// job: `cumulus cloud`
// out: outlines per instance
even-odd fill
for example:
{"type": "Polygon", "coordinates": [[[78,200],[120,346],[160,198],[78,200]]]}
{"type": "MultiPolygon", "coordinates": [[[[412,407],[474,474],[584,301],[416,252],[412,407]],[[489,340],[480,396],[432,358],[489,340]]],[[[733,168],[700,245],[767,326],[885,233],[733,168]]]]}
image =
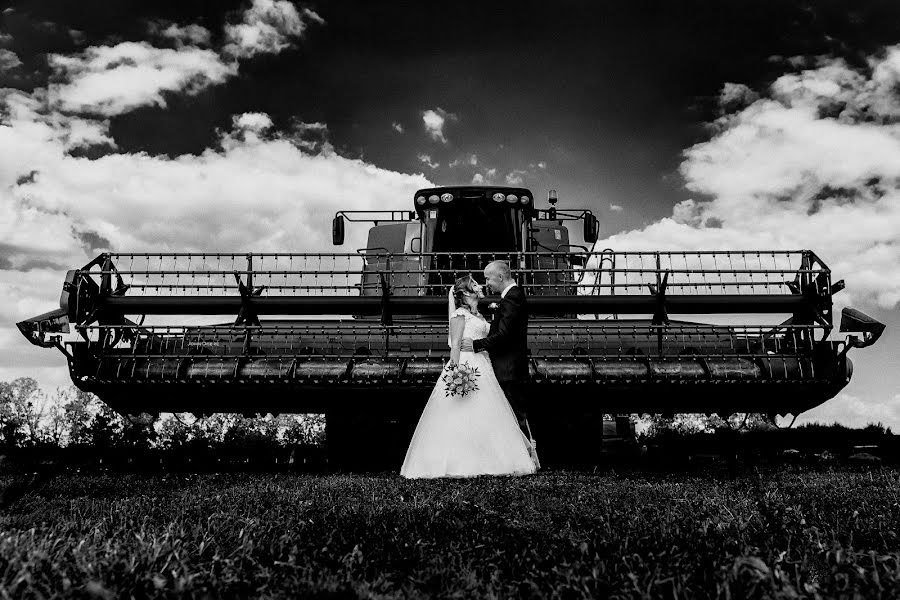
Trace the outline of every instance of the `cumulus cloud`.
{"type": "Polygon", "coordinates": [[[404,127],[398,122],[393,122],[392,125],[392,129],[397,132],[402,134],[403,132],[404,134],[404,127]]]}
{"type": "Polygon", "coordinates": [[[44,158],[33,181],[18,186],[5,181],[4,206],[8,213],[3,237],[18,250],[11,258],[17,267],[30,258],[40,257],[61,267],[89,257],[77,232],[92,231],[108,240],[114,249],[181,249],[185,251],[239,250],[282,251],[319,250],[330,246],[327,222],[336,208],[366,208],[396,205],[396,197],[411,196],[416,189],[429,185],[426,179],[385,171],[358,160],[309,154],[276,133],[262,136],[272,122],[259,113],[236,117],[234,130],[222,134],[221,150],[171,159],[142,155],[112,154],[93,160],[69,157],[59,149],[44,158]]]}
{"type": "Polygon", "coordinates": [[[787,57],[780,55],[772,55],[767,58],[768,62],[778,64],[785,64],[794,69],[800,69],[809,66],[811,60],[804,56],[798,55],[787,57]]]}
{"type": "Polygon", "coordinates": [[[150,27],[150,31],[164,38],[175,40],[178,44],[204,46],[210,44],[211,34],[207,28],[196,24],[190,24],[182,26],[174,23],[151,23],[150,27]]]}
{"type": "Polygon", "coordinates": [[[744,84],[726,82],[723,87],[719,96],[719,103],[723,110],[727,111],[731,111],[737,108],[742,108],[753,103],[759,99],[759,94],[744,84]]]}
{"type": "Polygon", "coordinates": [[[262,132],[272,127],[273,123],[268,114],[264,113],[244,113],[233,118],[233,123],[236,129],[250,130],[256,132],[262,132]]]}
{"type": "Polygon", "coordinates": [[[439,163],[433,162],[430,155],[424,154],[418,154],[417,157],[419,161],[427,165],[429,168],[434,169],[440,166],[439,163]]]}
{"type": "Polygon", "coordinates": [[[237,72],[237,65],[224,63],[218,54],[210,50],[195,48],[182,49],[156,48],[146,42],[124,42],[114,46],[91,47],[76,55],[51,55],[49,61],[56,79],[63,82],[50,85],[48,98],[53,107],[66,111],[83,112],[113,116],[147,105],[166,106],[164,94],[168,92],[196,93],[211,85],[221,83],[237,72]]]}
{"type": "Polygon", "coordinates": [[[86,35],[83,31],[72,29],[71,28],[68,32],[70,38],[76,45],[80,45],[84,43],[86,39],[86,35]]]}
{"type": "Polygon", "coordinates": [[[0,71],[7,71],[19,68],[23,64],[16,53],[5,49],[0,49],[0,71]]]}
{"type": "MultiPolygon", "coordinates": [[[[816,68],[781,76],[753,102],[716,120],[713,137],[688,149],[680,169],[689,190],[704,199],[685,200],[675,207],[671,216],[642,229],[615,235],[598,243],[618,249],[813,249],[832,270],[834,279],[846,279],[847,289],[835,297],[837,303],[894,308],[900,301],[900,128],[896,89],[900,82],[900,47],[889,48],[881,58],[871,59],[869,74],[854,71],[841,61],[821,60],[816,68]]],[[[722,100],[753,97],[732,87],[722,100]]]]}
{"type": "Polygon", "coordinates": [[[16,174],[28,173],[33,170],[28,161],[34,152],[44,153],[52,151],[69,152],[77,148],[95,145],[115,146],[114,140],[108,135],[109,121],[104,119],[85,118],[75,115],[64,115],[54,111],[48,106],[46,90],[38,89],[30,95],[16,90],[0,90],[0,106],[7,126],[0,126],[0,144],[9,149],[20,148],[18,152],[10,152],[0,164],[0,176],[10,179],[16,174]]]}
{"type": "Polygon", "coordinates": [[[829,424],[838,423],[848,427],[859,428],[875,423],[881,423],[895,428],[900,421],[900,394],[896,394],[893,398],[881,402],[870,399],[864,399],[854,395],[842,393],[835,398],[798,416],[796,424],[813,423],[829,424]]]}
{"type": "Polygon", "coordinates": [[[450,120],[454,121],[459,119],[455,114],[447,112],[440,108],[424,110],[422,116],[424,127],[429,136],[434,140],[446,144],[447,140],[444,134],[444,128],[447,121],[450,120]]]}
{"type": "Polygon", "coordinates": [[[244,12],[242,22],[225,26],[226,45],[223,50],[229,55],[240,58],[248,58],[261,53],[277,53],[291,47],[307,28],[310,21],[321,25],[325,21],[316,13],[308,9],[300,11],[288,0],[254,0],[252,6],[244,12]]]}
{"type": "Polygon", "coordinates": [[[609,206],[609,210],[613,212],[621,212],[625,209],[620,205],[614,204],[611,203],[609,206]]]}
{"type": "Polygon", "coordinates": [[[526,175],[528,171],[516,169],[509,173],[505,176],[505,180],[508,185],[517,186],[521,186],[524,180],[524,175],[526,175]]]}
{"type": "Polygon", "coordinates": [[[477,185],[486,184],[494,184],[494,179],[497,175],[497,168],[490,168],[486,169],[481,169],[481,171],[473,175],[472,183],[477,185]]]}
{"type": "Polygon", "coordinates": [[[283,138],[291,140],[295,145],[310,152],[325,154],[329,154],[333,152],[333,147],[329,140],[329,132],[326,124],[321,122],[308,123],[295,118],[287,130],[279,133],[283,138]]]}
{"type": "Polygon", "coordinates": [[[125,42],[112,46],[95,46],[73,55],[50,54],[49,63],[53,69],[55,82],[48,89],[48,101],[55,110],[113,116],[147,105],[166,107],[165,95],[171,93],[195,94],[210,86],[222,83],[238,71],[237,59],[248,58],[261,53],[277,53],[291,46],[301,35],[310,21],[321,23],[321,18],[312,11],[298,11],[293,4],[284,0],[254,0],[252,6],[244,12],[240,24],[225,24],[226,43],[221,52],[196,45],[208,43],[210,35],[206,29],[197,25],[170,25],[163,30],[156,23],[159,35],[179,41],[178,48],[158,48],[147,42],[125,42]]]}
{"type": "Polygon", "coordinates": [[[449,163],[449,167],[456,167],[465,164],[472,166],[478,166],[478,159],[477,155],[473,153],[466,157],[462,157],[454,159],[453,161],[449,163]]]}
{"type": "Polygon", "coordinates": [[[0,46],[7,47],[11,45],[13,41],[13,36],[10,34],[0,32],[0,46]]]}

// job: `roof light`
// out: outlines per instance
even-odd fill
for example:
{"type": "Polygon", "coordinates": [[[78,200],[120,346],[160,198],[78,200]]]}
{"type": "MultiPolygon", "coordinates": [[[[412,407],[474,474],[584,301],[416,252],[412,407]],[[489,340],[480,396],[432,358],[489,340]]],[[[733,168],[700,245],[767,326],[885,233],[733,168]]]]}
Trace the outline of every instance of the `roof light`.
{"type": "Polygon", "coordinates": [[[510,203],[515,203],[518,201],[518,197],[514,194],[510,194],[506,196],[506,201],[510,203]]]}
{"type": "Polygon", "coordinates": [[[423,205],[426,203],[426,199],[425,196],[421,196],[421,195],[416,198],[416,203],[419,205],[423,205]]]}
{"type": "Polygon", "coordinates": [[[450,193],[443,193],[440,198],[442,202],[451,202],[453,199],[453,195],[450,193]]]}
{"type": "Polygon", "coordinates": [[[531,200],[529,196],[523,195],[520,200],[522,204],[526,205],[530,203],[531,200]]]}
{"type": "Polygon", "coordinates": [[[492,199],[497,202],[503,202],[505,198],[504,194],[503,194],[499,192],[493,194],[492,199]]]}
{"type": "Polygon", "coordinates": [[[440,197],[436,194],[432,194],[434,195],[430,195],[428,199],[429,203],[433,204],[437,204],[440,200],[440,197]]]}

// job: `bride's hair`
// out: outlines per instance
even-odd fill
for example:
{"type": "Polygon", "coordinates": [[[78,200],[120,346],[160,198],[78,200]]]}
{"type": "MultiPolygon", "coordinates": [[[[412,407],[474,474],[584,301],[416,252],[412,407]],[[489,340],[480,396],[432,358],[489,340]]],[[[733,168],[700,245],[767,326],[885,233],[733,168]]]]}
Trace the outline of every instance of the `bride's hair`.
{"type": "Polygon", "coordinates": [[[456,308],[465,307],[466,303],[463,296],[463,292],[472,292],[471,284],[474,280],[471,274],[470,274],[457,278],[454,286],[453,293],[456,308]]]}

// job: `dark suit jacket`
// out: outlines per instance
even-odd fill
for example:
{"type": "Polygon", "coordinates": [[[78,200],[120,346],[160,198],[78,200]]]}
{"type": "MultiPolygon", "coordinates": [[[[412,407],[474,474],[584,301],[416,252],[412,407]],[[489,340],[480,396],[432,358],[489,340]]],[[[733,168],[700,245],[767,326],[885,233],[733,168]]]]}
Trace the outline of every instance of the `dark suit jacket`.
{"type": "Polygon", "coordinates": [[[528,311],[526,297],[521,287],[517,285],[510,289],[500,302],[491,324],[489,333],[485,338],[473,341],[474,352],[488,351],[497,378],[499,382],[516,381],[526,381],[529,375],[527,356],[528,311]]]}

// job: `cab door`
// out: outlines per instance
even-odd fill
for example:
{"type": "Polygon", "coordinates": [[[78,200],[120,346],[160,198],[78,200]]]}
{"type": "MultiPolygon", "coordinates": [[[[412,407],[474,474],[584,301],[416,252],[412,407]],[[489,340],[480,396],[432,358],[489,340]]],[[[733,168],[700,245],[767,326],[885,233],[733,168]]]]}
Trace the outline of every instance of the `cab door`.
{"type": "Polygon", "coordinates": [[[402,222],[375,226],[370,229],[366,249],[360,252],[364,254],[363,273],[360,294],[366,296],[373,295],[378,296],[382,294],[380,273],[384,273],[391,294],[395,296],[410,296],[423,295],[425,283],[421,255],[421,222],[402,222]]]}
{"type": "Polygon", "coordinates": [[[533,259],[532,273],[526,285],[530,286],[528,291],[533,295],[550,295],[554,296],[573,295],[575,291],[575,284],[569,260],[563,255],[557,256],[552,256],[546,253],[569,252],[569,231],[559,220],[532,220],[531,229],[531,251],[537,253],[533,259]]]}

